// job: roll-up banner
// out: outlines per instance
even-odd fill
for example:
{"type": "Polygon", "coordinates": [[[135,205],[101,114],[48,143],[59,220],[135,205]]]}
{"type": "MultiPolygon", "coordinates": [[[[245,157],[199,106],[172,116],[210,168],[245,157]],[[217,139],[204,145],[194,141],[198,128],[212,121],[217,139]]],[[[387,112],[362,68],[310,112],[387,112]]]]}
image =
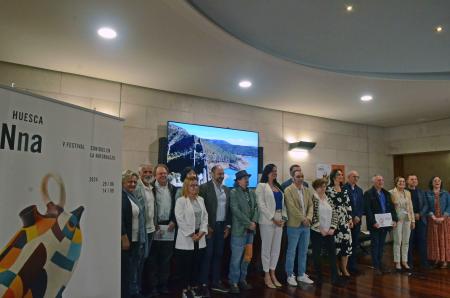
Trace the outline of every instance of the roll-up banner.
{"type": "Polygon", "coordinates": [[[120,297],[121,162],[121,146],[123,123],[121,119],[8,87],[0,87],[0,297],[120,297]]]}

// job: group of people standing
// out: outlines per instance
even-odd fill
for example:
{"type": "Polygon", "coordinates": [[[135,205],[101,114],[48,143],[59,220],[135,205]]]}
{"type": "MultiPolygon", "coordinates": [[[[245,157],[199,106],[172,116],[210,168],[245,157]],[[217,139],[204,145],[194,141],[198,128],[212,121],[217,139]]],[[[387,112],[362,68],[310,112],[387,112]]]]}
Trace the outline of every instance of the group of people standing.
{"type": "Polygon", "coordinates": [[[383,274],[382,258],[385,241],[388,231],[393,229],[395,267],[398,271],[412,268],[413,252],[417,246],[420,253],[421,266],[429,267],[429,259],[445,269],[450,258],[450,196],[442,187],[440,177],[434,177],[430,183],[430,192],[417,189],[417,176],[409,175],[406,180],[401,177],[395,178],[395,188],[390,191],[385,191],[383,177],[379,175],[372,177],[373,186],[365,192],[357,185],[359,177],[357,171],[349,171],[346,184],[342,170],[333,170],[328,177],[317,179],[309,186],[300,167],[296,164],[290,167],[291,178],[280,185],[277,180],[277,167],[273,164],[266,165],[255,190],[249,188],[249,174],[244,170],[235,173],[235,185],[231,190],[224,185],[224,169],[218,164],[211,169],[211,181],[199,186],[195,171],[187,167],[182,174],[183,187],[177,190],[168,182],[168,166],[159,163],[155,168],[145,163],[139,169],[139,173],[125,171],[122,176],[122,297],[147,297],[169,293],[168,281],[171,270],[171,259],[175,254],[176,272],[183,288],[182,297],[210,297],[210,290],[223,293],[237,293],[253,288],[247,281],[247,269],[253,255],[253,243],[258,226],[261,239],[261,260],[266,287],[275,289],[283,286],[275,274],[280,254],[282,234],[286,229],[287,243],[285,269],[289,286],[296,286],[300,283],[311,284],[322,282],[321,253],[326,250],[330,263],[332,285],[343,286],[351,274],[358,274],[356,252],[358,248],[362,219],[364,214],[371,239],[371,251],[373,266],[378,274],[383,274]],[[223,283],[221,275],[225,241],[230,236],[231,257],[229,265],[228,286],[223,283]],[[311,243],[315,281],[306,273],[308,248],[311,243]],[[376,220],[380,214],[390,214],[391,222],[387,227],[376,220]],[[293,272],[295,259],[297,259],[297,272],[293,272]]]}

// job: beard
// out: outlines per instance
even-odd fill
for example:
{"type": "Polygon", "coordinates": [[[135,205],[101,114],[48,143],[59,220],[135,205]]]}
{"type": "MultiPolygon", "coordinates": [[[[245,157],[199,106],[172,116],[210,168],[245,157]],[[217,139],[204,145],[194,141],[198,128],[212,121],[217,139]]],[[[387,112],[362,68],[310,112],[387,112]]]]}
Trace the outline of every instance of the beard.
{"type": "Polygon", "coordinates": [[[155,179],[151,176],[144,176],[142,180],[144,180],[142,181],[148,184],[152,183],[154,180],[155,179]]]}

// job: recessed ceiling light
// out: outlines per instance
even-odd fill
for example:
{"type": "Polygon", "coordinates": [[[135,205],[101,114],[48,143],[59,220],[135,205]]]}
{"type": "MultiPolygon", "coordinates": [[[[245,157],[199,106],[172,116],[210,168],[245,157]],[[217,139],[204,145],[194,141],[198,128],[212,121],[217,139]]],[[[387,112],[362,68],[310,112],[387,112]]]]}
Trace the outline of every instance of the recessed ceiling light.
{"type": "Polygon", "coordinates": [[[366,101],[371,101],[373,98],[373,96],[371,95],[364,95],[359,98],[363,101],[368,102],[366,101]]]}
{"type": "Polygon", "coordinates": [[[98,35],[102,37],[102,38],[109,39],[113,39],[117,37],[117,34],[115,30],[111,28],[107,27],[103,27],[99,29],[98,28],[98,32],[97,30],[98,35]]]}
{"type": "Polygon", "coordinates": [[[437,26],[435,29],[435,30],[437,33],[441,33],[443,31],[443,27],[441,26],[437,26]]]}
{"type": "Polygon", "coordinates": [[[252,86],[252,82],[251,82],[247,80],[244,80],[239,82],[239,86],[242,88],[248,88],[252,86]]]}
{"type": "Polygon", "coordinates": [[[346,8],[347,12],[352,12],[353,10],[353,6],[351,5],[347,5],[346,8]]]}

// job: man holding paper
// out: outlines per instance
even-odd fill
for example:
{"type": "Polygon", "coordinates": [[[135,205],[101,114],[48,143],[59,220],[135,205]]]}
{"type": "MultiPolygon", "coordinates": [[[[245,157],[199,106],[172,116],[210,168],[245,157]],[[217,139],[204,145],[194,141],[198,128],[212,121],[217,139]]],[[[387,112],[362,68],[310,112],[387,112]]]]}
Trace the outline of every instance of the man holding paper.
{"type": "Polygon", "coordinates": [[[382,263],[383,251],[387,232],[394,227],[395,227],[398,220],[391,198],[390,193],[384,189],[384,178],[380,175],[375,175],[372,179],[373,187],[368,190],[364,193],[364,201],[367,226],[371,235],[371,248],[372,262],[377,274],[382,274],[382,263]]]}

